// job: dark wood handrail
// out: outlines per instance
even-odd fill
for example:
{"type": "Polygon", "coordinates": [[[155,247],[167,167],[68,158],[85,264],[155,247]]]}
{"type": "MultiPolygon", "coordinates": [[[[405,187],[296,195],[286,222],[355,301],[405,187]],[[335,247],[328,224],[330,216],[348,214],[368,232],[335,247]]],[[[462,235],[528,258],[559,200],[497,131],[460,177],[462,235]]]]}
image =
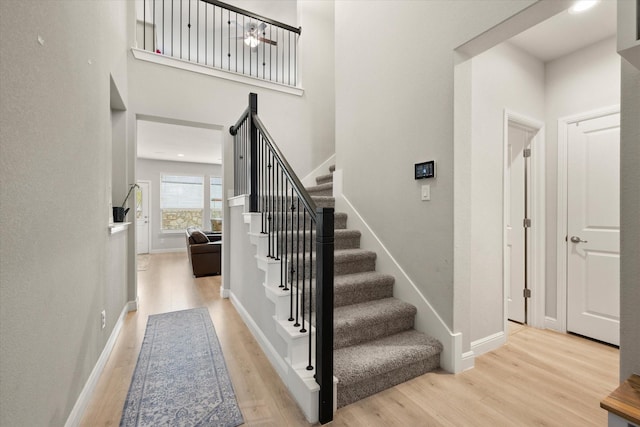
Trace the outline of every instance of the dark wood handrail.
{"type": "Polygon", "coordinates": [[[236,123],[236,124],[230,127],[229,131],[232,136],[236,135],[238,130],[250,113],[250,107],[248,107],[242,114],[241,116],[236,123]]]}
{"type": "Polygon", "coordinates": [[[275,159],[280,165],[291,182],[294,188],[301,199],[305,208],[314,221],[316,220],[316,205],[281,152],[275,143],[272,143],[273,139],[266,129],[264,125],[256,114],[252,114],[252,120],[255,122],[256,126],[266,138],[265,139],[266,142],[275,155],[275,159]]]}
{"type": "Polygon", "coordinates": [[[302,29],[301,27],[296,28],[292,26],[283,23],[260,15],[226,3],[216,0],[201,0],[207,3],[244,15],[258,20],[287,30],[298,34],[300,36],[302,29]]]}

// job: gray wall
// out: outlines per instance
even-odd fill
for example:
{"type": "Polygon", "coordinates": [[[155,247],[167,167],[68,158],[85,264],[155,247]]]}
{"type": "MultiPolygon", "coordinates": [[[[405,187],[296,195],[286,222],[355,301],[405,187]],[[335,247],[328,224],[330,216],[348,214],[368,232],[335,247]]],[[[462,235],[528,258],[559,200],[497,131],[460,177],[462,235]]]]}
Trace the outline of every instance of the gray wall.
{"type": "Polygon", "coordinates": [[[473,76],[472,81],[471,208],[471,258],[470,262],[471,284],[471,325],[469,339],[472,342],[504,330],[503,245],[503,191],[504,149],[504,109],[543,122],[545,105],[544,92],[545,75],[543,62],[508,43],[503,43],[472,59],[473,76]]]}
{"type": "Polygon", "coordinates": [[[623,381],[633,373],[640,374],[640,210],[640,142],[640,71],[624,60],[622,62],[621,145],[621,295],[621,343],[620,347],[621,381],[623,381]]]}
{"type": "MultiPolygon", "coordinates": [[[[222,165],[183,162],[165,161],[146,159],[136,159],[136,170],[137,180],[147,180],[151,182],[151,204],[150,208],[151,230],[150,252],[185,251],[186,245],[184,231],[177,233],[161,232],[160,201],[160,179],[163,174],[205,176],[205,185],[204,198],[208,201],[209,187],[209,177],[222,177],[222,165]]],[[[208,217],[209,204],[205,202],[205,212],[204,219],[208,217]]],[[[204,224],[202,229],[209,230],[211,224],[204,224]]]]}
{"type": "Polygon", "coordinates": [[[132,3],[119,1],[77,2],[42,2],[5,0],[0,3],[0,234],[0,426],[63,426],[113,330],[116,318],[127,301],[122,288],[113,288],[108,277],[118,277],[117,269],[112,269],[111,260],[127,255],[117,239],[126,238],[127,233],[109,237],[108,226],[112,166],[111,162],[110,73],[127,102],[127,74],[125,50],[129,44],[127,12],[132,3]],[[108,327],[101,329],[100,312],[107,309],[108,327]]]}
{"type": "Polygon", "coordinates": [[[340,1],[335,4],[336,34],[335,60],[336,114],[336,151],[337,167],[344,170],[344,195],[352,203],[449,327],[453,329],[454,294],[453,289],[453,109],[454,49],[471,38],[485,31],[534,2],[530,1],[423,1],[385,1],[367,2],[366,8],[358,1],[340,1]],[[413,163],[432,159],[437,161],[438,177],[431,181],[431,201],[427,203],[420,201],[420,183],[413,179],[413,163]],[[363,31],[361,23],[366,23],[366,28],[384,28],[384,31],[363,31]]]}

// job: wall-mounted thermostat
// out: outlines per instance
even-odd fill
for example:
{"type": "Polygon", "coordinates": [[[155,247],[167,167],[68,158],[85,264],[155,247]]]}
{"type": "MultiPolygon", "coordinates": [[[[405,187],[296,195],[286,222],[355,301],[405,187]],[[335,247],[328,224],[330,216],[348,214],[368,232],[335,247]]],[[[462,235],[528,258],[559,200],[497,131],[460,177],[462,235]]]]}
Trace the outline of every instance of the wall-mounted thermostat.
{"type": "Polygon", "coordinates": [[[434,178],[436,173],[435,168],[435,161],[432,160],[427,162],[419,163],[415,164],[415,179],[434,178]]]}

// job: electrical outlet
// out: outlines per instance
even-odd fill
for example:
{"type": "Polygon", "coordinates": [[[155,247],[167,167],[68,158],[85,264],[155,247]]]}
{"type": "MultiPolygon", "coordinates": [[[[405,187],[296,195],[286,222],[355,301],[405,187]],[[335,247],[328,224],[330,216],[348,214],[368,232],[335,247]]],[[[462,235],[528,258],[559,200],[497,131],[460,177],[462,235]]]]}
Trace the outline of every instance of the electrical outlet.
{"type": "Polygon", "coordinates": [[[102,310],[101,315],[101,327],[103,330],[106,326],[106,310],[102,310]]]}

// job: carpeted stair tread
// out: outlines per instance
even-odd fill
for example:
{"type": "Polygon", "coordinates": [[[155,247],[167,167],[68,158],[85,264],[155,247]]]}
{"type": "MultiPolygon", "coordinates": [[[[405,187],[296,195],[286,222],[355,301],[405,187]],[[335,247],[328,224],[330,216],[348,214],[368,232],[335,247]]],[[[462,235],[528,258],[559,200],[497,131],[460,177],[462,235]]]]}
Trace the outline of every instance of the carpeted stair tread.
{"type": "Polygon", "coordinates": [[[308,187],[306,189],[309,194],[313,196],[315,195],[322,196],[332,196],[333,194],[333,182],[328,182],[330,183],[326,183],[314,186],[308,187]]]}
{"type": "Polygon", "coordinates": [[[340,348],[391,335],[412,328],[417,307],[392,297],[339,307],[334,309],[334,348],[340,348]]]}
{"type": "Polygon", "coordinates": [[[326,183],[331,182],[332,182],[333,178],[333,174],[331,173],[328,174],[319,176],[315,178],[317,186],[318,185],[326,183]]]}
{"type": "MultiPolygon", "coordinates": [[[[315,228],[312,233],[308,228],[304,231],[301,224],[301,229],[299,232],[295,231],[280,232],[278,234],[281,239],[286,237],[287,251],[290,252],[294,252],[298,244],[297,239],[301,249],[304,244],[307,251],[309,251],[311,246],[313,246],[315,252],[316,245],[316,236],[317,234],[315,228]],[[292,242],[292,236],[293,238],[293,245],[292,242]]],[[[359,248],[361,234],[359,230],[339,229],[334,229],[334,249],[352,249],[359,248]]]]}
{"type": "Polygon", "coordinates": [[[393,276],[373,271],[368,271],[359,273],[340,275],[334,277],[334,295],[335,307],[339,307],[351,304],[355,304],[373,300],[392,297],[393,295],[393,286],[395,280],[393,276]]]}
{"type": "Polygon", "coordinates": [[[412,378],[437,368],[439,363],[439,355],[442,350],[442,346],[437,340],[412,329],[379,339],[339,349],[334,351],[334,374],[338,379],[338,407],[342,407],[354,401],[376,393],[412,378]],[[410,373],[402,374],[404,367],[410,367],[410,373]]]}

